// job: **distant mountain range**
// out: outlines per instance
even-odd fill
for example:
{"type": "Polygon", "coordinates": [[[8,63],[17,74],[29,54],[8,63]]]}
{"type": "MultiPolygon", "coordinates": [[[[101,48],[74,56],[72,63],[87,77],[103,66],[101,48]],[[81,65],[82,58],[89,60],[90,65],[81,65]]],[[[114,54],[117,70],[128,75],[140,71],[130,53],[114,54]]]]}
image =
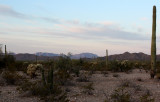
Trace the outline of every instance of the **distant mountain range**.
{"type": "MultiPolygon", "coordinates": [[[[38,60],[42,60],[55,59],[59,57],[60,56],[62,55],[60,54],[49,53],[43,52],[38,52],[34,54],[23,53],[25,54],[20,53],[22,54],[11,54],[14,55],[14,56],[16,59],[17,60],[27,61],[25,60],[30,61],[37,59],[36,58],[36,54],[38,56],[38,60]]],[[[99,57],[95,54],[89,53],[79,53],[81,54],[76,54],[71,56],[71,59],[75,59],[86,58],[93,59],[91,58],[95,58],[99,57]]]]}
{"type": "Polygon", "coordinates": [[[51,57],[56,56],[60,56],[60,54],[49,53],[45,52],[38,52],[36,53],[35,54],[35,55],[40,56],[45,56],[50,57],[53,56],[51,57]]]}
{"type": "Polygon", "coordinates": [[[95,58],[99,57],[95,54],[89,53],[82,53],[80,54],[76,54],[71,56],[71,59],[75,59],[86,58],[91,58],[89,59],[93,58],[95,58]]]}
{"type": "MultiPolygon", "coordinates": [[[[119,54],[111,55],[107,58],[110,60],[131,60],[132,61],[133,60],[146,61],[150,60],[150,55],[145,54],[141,52],[139,53],[132,53],[126,52],[122,54],[119,54]]],[[[105,57],[100,57],[103,59],[105,59],[105,57]]]]}
{"type": "MultiPolygon", "coordinates": [[[[31,61],[36,59],[36,55],[38,56],[38,60],[45,60],[52,59],[56,59],[60,56],[61,56],[60,54],[48,53],[38,52],[35,54],[30,54],[26,53],[20,54],[11,54],[15,56],[16,60],[31,61]]],[[[132,53],[126,52],[122,54],[120,54],[110,55],[109,58],[109,60],[134,60],[145,61],[149,61],[150,59],[150,55],[145,54],[141,52],[139,53],[132,53]]],[[[76,59],[85,58],[90,59],[97,58],[98,56],[96,54],[90,53],[79,53],[81,54],[76,54],[71,56],[71,59],[76,59]]],[[[160,55],[157,55],[157,60],[160,60],[160,55]]],[[[99,57],[99,58],[103,60],[105,60],[105,56],[103,57],[99,57]]]]}

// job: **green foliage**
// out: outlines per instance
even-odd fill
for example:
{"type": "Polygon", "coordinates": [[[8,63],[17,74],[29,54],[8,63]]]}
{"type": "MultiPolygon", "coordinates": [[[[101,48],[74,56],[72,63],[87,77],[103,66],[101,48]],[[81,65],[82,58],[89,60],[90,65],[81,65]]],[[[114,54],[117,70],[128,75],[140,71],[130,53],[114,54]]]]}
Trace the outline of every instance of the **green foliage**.
{"type": "Polygon", "coordinates": [[[48,73],[47,77],[45,77],[44,70],[45,69],[41,68],[41,72],[42,76],[41,74],[42,78],[42,81],[44,86],[49,86],[50,90],[54,89],[53,88],[53,69],[52,67],[49,71],[48,69],[48,73]]]}
{"type": "Polygon", "coordinates": [[[115,72],[120,71],[120,65],[119,61],[115,60],[114,61],[110,61],[109,66],[109,70],[114,71],[115,72]]]}
{"type": "Polygon", "coordinates": [[[46,101],[47,102],[68,102],[68,100],[66,94],[58,85],[54,84],[52,89],[50,88],[50,84],[48,84],[44,85],[42,81],[38,81],[33,83],[33,82],[26,81],[18,87],[17,90],[21,92],[21,93],[26,91],[30,91],[32,95],[37,96],[39,96],[41,99],[46,101]]]}
{"type": "Polygon", "coordinates": [[[116,60],[112,61],[110,61],[109,66],[109,70],[110,70],[114,72],[120,72],[118,71],[124,72],[122,71],[126,72],[132,69],[133,67],[133,63],[127,60],[120,61],[116,60]]]}
{"type": "Polygon", "coordinates": [[[133,66],[133,64],[127,60],[124,60],[120,62],[120,69],[121,71],[125,71],[125,72],[130,70],[133,66]]]}
{"type": "Polygon", "coordinates": [[[71,79],[70,73],[65,70],[58,70],[55,74],[55,78],[54,78],[56,82],[60,84],[61,85],[65,85],[69,79],[71,79]]]}
{"type": "Polygon", "coordinates": [[[72,66],[71,59],[68,57],[66,56],[62,57],[62,56],[56,61],[55,62],[55,68],[60,69],[62,69],[70,71],[72,66]]]}
{"type": "Polygon", "coordinates": [[[153,6],[153,21],[152,25],[153,23],[152,28],[152,35],[151,48],[151,68],[155,75],[156,71],[156,6],[153,6]]]}

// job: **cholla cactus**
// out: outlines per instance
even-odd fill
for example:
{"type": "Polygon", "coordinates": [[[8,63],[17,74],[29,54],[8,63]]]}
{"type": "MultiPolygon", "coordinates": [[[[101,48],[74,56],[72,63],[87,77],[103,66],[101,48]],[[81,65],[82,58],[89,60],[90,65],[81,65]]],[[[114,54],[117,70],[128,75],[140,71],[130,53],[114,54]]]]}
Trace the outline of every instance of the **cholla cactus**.
{"type": "Polygon", "coordinates": [[[28,64],[27,70],[27,74],[32,78],[34,78],[36,76],[36,72],[38,69],[42,69],[43,68],[42,64],[30,64],[29,66],[28,64]]]}
{"type": "Polygon", "coordinates": [[[124,60],[121,62],[121,66],[122,65],[125,67],[127,67],[128,63],[128,60],[124,60]]]}
{"type": "Polygon", "coordinates": [[[46,79],[44,72],[44,68],[41,68],[42,80],[44,86],[48,85],[51,91],[53,88],[53,69],[52,67],[49,71],[48,69],[48,74],[46,79]]]}
{"type": "Polygon", "coordinates": [[[120,62],[120,70],[123,71],[127,71],[132,67],[128,60],[124,60],[120,62]]]}

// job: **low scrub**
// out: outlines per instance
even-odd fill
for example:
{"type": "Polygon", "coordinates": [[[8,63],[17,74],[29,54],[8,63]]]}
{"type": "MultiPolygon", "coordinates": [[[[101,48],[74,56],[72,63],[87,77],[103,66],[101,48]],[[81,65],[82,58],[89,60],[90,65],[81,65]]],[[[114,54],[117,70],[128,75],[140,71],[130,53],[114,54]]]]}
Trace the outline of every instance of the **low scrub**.
{"type": "Polygon", "coordinates": [[[126,91],[124,87],[121,87],[115,90],[114,91],[112,95],[111,96],[111,100],[113,100],[115,102],[131,102],[131,95],[126,91]]]}
{"type": "Polygon", "coordinates": [[[25,79],[16,72],[15,71],[11,72],[13,71],[3,71],[2,74],[2,79],[3,77],[8,85],[13,85],[20,84],[21,81],[25,79]]]}
{"type": "Polygon", "coordinates": [[[93,83],[88,83],[88,84],[81,87],[85,90],[83,92],[89,95],[93,95],[93,92],[92,91],[94,90],[93,85],[93,83]]]}

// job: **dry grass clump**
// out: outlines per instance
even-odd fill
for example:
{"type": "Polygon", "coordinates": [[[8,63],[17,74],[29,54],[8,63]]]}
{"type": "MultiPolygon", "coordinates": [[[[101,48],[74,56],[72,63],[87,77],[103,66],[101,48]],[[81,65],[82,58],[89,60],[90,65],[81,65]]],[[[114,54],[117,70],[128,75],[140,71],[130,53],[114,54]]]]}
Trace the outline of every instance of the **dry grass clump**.
{"type": "Polygon", "coordinates": [[[90,74],[86,72],[82,72],[76,80],[76,81],[81,82],[89,82],[90,76],[90,74]]]}
{"type": "Polygon", "coordinates": [[[120,75],[115,73],[114,75],[113,73],[113,77],[120,77],[120,75]]]}
{"type": "Polygon", "coordinates": [[[81,87],[85,90],[83,92],[89,95],[93,95],[93,89],[94,91],[93,84],[94,83],[87,83],[89,84],[83,86],[81,87]]]}
{"type": "Polygon", "coordinates": [[[140,78],[135,79],[140,82],[144,81],[140,78]]]}

